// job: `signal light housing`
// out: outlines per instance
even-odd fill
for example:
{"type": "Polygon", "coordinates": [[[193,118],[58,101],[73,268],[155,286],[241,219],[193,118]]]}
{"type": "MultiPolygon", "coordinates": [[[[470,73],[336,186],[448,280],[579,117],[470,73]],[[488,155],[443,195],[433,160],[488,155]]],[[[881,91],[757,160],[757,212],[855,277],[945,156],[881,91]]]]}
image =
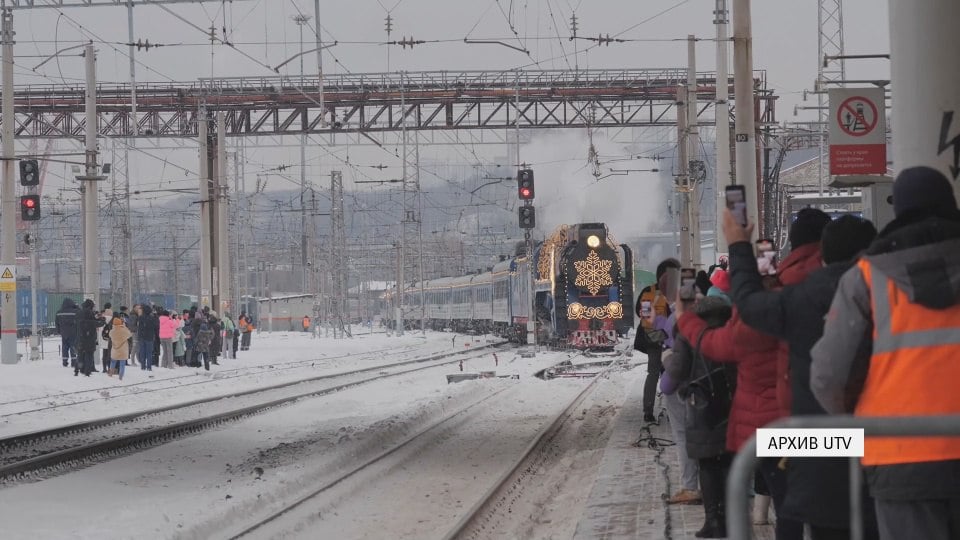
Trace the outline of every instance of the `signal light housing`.
{"type": "Polygon", "coordinates": [[[23,186],[36,186],[40,184],[38,160],[22,160],[19,162],[20,170],[20,184],[23,186]]]}
{"type": "Polygon", "coordinates": [[[40,208],[40,195],[24,195],[20,197],[21,218],[25,221],[34,221],[39,220],[41,215],[40,208]]]}
{"type": "Polygon", "coordinates": [[[532,169],[520,169],[517,176],[518,184],[518,195],[521,200],[533,200],[535,196],[534,183],[534,174],[532,169]]]}
{"type": "Polygon", "coordinates": [[[535,207],[530,205],[527,205],[519,207],[519,227],[522,229],[533,229],[536,225],[536,220],[535,207]]]}

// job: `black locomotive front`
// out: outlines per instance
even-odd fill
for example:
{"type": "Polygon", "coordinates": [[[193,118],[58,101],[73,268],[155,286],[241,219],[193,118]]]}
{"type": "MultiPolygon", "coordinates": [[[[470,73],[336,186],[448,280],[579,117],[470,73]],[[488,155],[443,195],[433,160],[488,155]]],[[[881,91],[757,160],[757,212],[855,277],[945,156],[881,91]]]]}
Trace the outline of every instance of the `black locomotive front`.
{"type": "Polygon", "coordinates": [[[586,349],[606,349],[614,346],[619,336],[625,335],[633,325],[633,315],[630,300],[632,294],[631,253],[627,246],[618,246],[611,241],[606,226],[601,223],[586,223],[572,226],[565,231],[566,246],[556,250],[561,255],[557,265],[559,272],[554,284],[555,328],[557,336],[571,346],[586,349]]]}

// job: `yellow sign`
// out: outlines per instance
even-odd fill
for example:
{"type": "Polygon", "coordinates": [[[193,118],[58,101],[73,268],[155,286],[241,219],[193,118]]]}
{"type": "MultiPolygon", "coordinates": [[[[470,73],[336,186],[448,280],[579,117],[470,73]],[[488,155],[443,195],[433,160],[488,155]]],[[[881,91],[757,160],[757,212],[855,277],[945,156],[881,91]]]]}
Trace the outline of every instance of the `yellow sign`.
{"type": "Polygon", "coordinates": [[[1,275],[0,273],[0,292],[16,292],[15,267],[7,267],[5,267],[1,275]]]}

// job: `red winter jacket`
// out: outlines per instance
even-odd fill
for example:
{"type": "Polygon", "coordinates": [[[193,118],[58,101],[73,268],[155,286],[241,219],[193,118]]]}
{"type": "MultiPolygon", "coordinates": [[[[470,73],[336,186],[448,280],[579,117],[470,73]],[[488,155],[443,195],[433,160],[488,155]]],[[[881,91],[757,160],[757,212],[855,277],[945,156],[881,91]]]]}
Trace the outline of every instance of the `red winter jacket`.
{"type": "MultiPolygon", "coordinates": [[[[727,450],[736,452],[756,430],[783,416],[778,406],[776,358],[779,342],[776,338],[759,332],[746,325],[740,318],[738,311],[734,308],[732,317],[723,327],[707,330],[700,344],[700,351],[706,357],[716,362],[737,363],[737,384],[730,413],[726,437],[727,450]]],[[[687,312],[678,321],[679,332],[695,346],[699,335],[707,328],[707,323],[693,313],[687,312]]]]}
{"type": "MultiPolygon", "coordinates": [[[[805,244],[795,249],[783,260],[778,269],[778,281],[781,286],[795,285],[805,280],[809,274],[822,267],[822,262],[819,242],[805,244]]],[[[789,367],[789,347],[786,341],[780,341],[777,359],[777,399],[783,416],[790,416],[791,410],[792,396],[789,367]]]]}

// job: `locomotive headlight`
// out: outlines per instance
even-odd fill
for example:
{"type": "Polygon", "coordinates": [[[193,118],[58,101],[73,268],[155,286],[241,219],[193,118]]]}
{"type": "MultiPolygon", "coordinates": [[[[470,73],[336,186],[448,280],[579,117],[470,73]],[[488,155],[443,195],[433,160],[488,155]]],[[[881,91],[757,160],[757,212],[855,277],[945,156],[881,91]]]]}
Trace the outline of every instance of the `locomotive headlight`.
{"type": "Polygon", "coordinates": [[[590,235],[587,239],[587,245],[591,248],[598,248],[600,245],[600,240],[598,236],[594,235],[590,235]]]}

